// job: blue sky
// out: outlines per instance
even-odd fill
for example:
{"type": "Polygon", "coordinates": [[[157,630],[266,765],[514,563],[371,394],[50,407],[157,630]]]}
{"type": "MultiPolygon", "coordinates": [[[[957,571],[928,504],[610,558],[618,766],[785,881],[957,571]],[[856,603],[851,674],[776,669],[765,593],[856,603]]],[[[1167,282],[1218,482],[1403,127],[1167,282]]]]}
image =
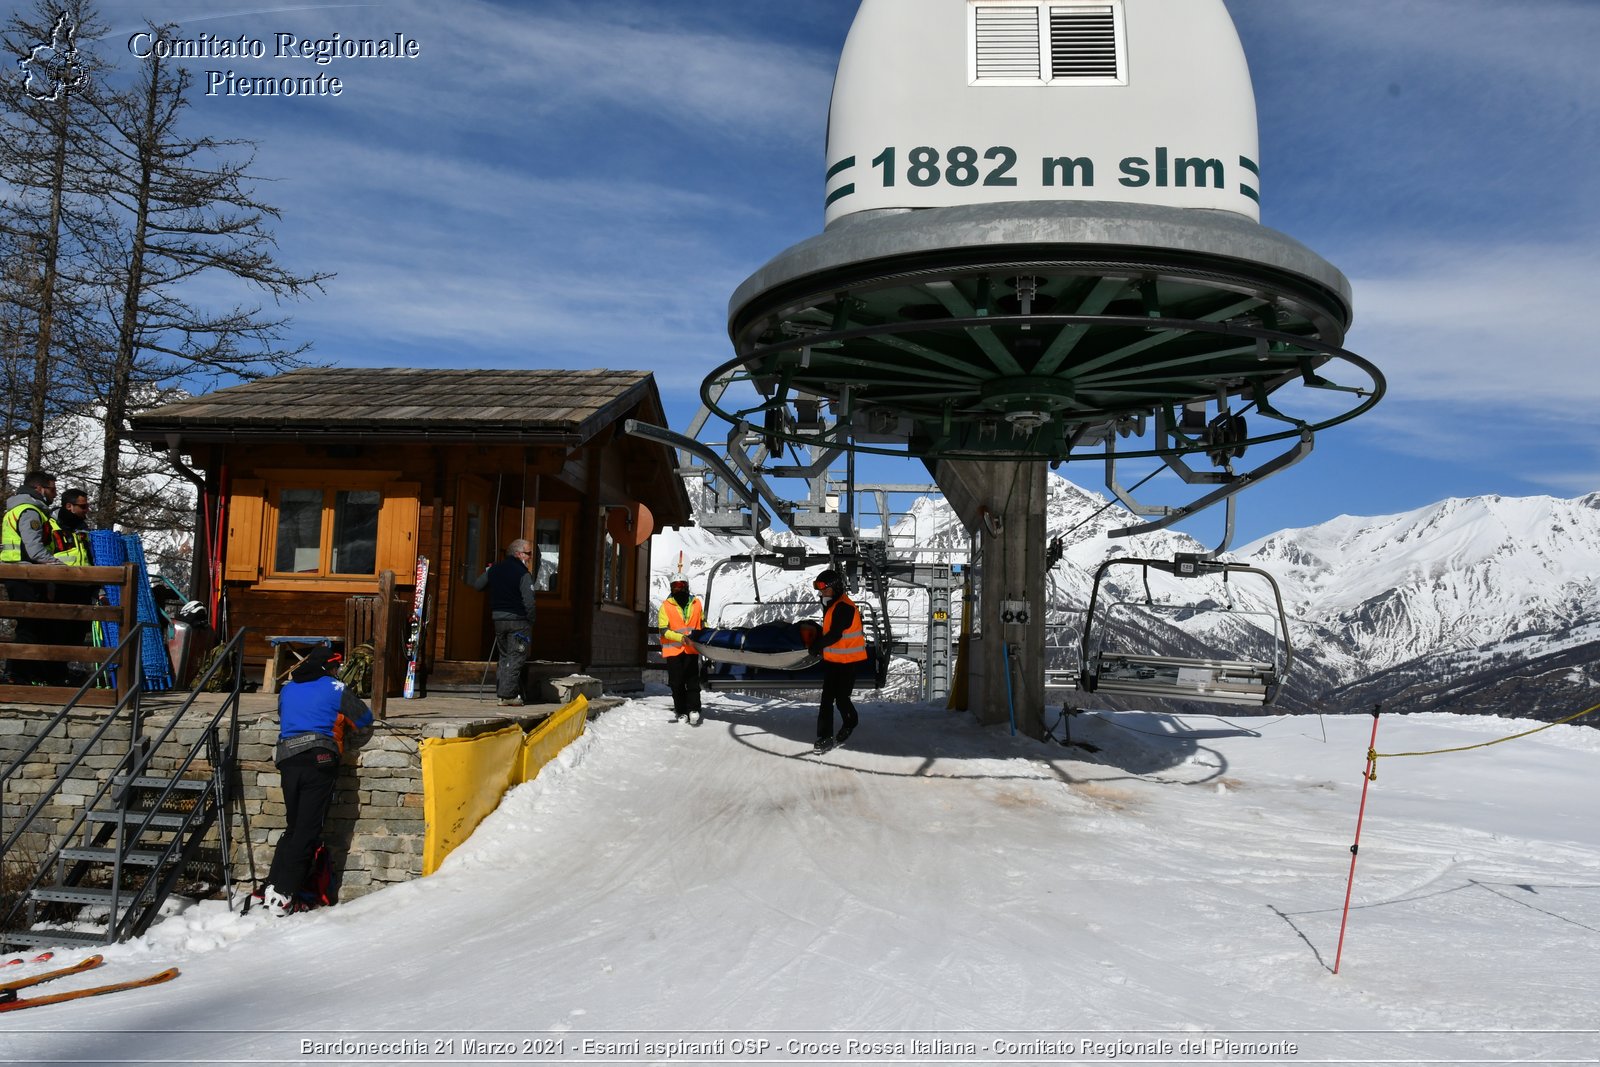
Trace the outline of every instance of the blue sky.
{"type": "MultiPolygon", "coordinates": [[[[821,230],[824,127],[834,65],[856,6],[854,0],[569,3],[558,1],[282,5],[119,1],[99,7],[112,30],[99,46],[131,68],[127,39],[147,19],[181,24],[180,37],[370,37],[403,33],[421,46],[416,60],[193,60],[192,130],[257,140],[261,196],[281,209],[280,258],[299,270],[336,272],[326,295],[289,308],[315,359],[348,366],[641,367],[655,371],[675,429],[688,427],[704,375],[731,355],[724,324],[731,291],[768,258],[821,230]],[[341,96],[297,99],[205,96],[206,69],[253,75],[337,75],[341,96]]],[[[1379,365],[1390,393],[1372,414],[1322,435],[1311,458],[1242,495],[1238,541],[1347,514],[1384,514],[1468,494],[1577,496],[1600,488],[1600,385],[1591,310],[1600,260],[1600,4],[1592,0],[1227,0],[1251,64],[1260,124],[1264,222],[1307,244],[1351,277],[1357,311],[1347,346],[1379,365]]],[[[1065,476],[1099,489],[1098,467],[1068,464],[1065,476]]],[[[1214,542],[1217,522],[1199,517],[1181,527],[1214,542]]],[[[883,478],[926,480],[910,465],[883,478]]]]}

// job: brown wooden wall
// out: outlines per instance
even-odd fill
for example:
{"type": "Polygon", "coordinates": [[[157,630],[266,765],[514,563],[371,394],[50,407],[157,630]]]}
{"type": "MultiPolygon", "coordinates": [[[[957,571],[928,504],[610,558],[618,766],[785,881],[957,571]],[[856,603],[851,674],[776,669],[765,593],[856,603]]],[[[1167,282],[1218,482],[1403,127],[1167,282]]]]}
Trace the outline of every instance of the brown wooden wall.
{"type": "MultiPolygon", "coordinates": [[[[213,447],[207,467],[213,473],[225,466],[231,484],[267,477],[270,471],[325,471],[329,486],[338,487],[341,474],[383,472],[394,482],[418,485],[416,550],[430,559],[428,664],[446,659],[452,603],[459,595],[482,599],[483,649],[461,660],[487,658],[491,640],[486,596],[459,587],[462,562],[457,551],[457,502],[464,479],[480,478],[493,487],[485,551],[491,563],[513,536],[531,536],[541,508],[568,523],[563,597],[539,597],[533,657],[539,659],[624,666],[644,662],[649,550],[647,544],[630,554],[635,594],[627,605],[599,605],[601,550],[604,538],[604,505],[627,505],[635,499],[633,481],[660,465],[641,462],[636,440],[603,432],[590,445],[568,456],[556,449],[470,445],[386,445],[381,448],[301,442],[245,443],[213,447]]],[[[377,594],[376,580],[278,578],[226,582],[230,626],[252,629],[245,656],[258,665],[269,657],[268,635],[343,635],[348,597],[377,594]]],[[[413,592],[413,572],[396,568],[396,597],[409,605],[413,592]]]]}

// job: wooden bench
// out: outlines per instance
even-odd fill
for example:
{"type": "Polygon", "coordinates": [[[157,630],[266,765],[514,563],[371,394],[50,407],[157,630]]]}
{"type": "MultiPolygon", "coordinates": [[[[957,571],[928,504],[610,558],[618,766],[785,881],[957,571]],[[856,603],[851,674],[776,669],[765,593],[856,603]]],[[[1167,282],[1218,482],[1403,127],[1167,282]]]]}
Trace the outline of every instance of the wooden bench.
{"type": "Polygon", "coordinates": [[[267,636],[271,652],[265,671],[262,692],[276,693],[282,683],[306,658],[314,649],[323,647],[342,650],[343,640],[342,636],[301,635],[267,636]]]}

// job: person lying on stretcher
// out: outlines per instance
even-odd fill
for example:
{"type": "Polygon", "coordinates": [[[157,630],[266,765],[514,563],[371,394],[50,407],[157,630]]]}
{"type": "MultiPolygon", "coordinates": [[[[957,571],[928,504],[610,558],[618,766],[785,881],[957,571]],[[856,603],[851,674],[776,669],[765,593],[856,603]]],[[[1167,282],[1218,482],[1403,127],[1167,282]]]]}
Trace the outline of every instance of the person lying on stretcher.
{"type": "Polygon", "coordinates": [[[752,664],[788,669],[814,663],[817,657],[808,650],[822,632],[821,625],[812,619],[794,622],[776,621],[749,627],[710,628],[691,631],[690,639],[703,657],[713,661],[752,664]]]}

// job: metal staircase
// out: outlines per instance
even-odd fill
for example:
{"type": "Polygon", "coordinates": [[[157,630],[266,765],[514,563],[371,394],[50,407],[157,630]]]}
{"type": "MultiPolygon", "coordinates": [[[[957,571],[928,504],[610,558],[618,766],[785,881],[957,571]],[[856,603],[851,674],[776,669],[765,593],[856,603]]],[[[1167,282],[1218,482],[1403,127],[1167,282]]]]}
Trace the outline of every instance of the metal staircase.
{"type": "MultiPolygon", "coordinates": [[[[168,897],[184,877],[214,879],[226,890],[231,886],[229,814],[237,792],[238,717],[244,631],[237,633],[156,735],[147,735],[140,678],[58,771],[54,780],[0,844],[0,869],[13,870],[23,846],[44,858],[31,880],[0,919],[0,946],[22,948],[43,944],[107,944],[142,935],[159,914],[168,897]],[[212,676],[231,670],[233,686],[213,712],[196,704],[212,676]],[[128,747],[110,770],[94,771],[114,742],[106,740],[120,723],[128,724],[128,747]],[[60,810],[74,796],[83,796],[81,810],[63,831],[60,810]]],[[[0,798],[52,737],[63,738],[69,713],[82,710],[74,697],[0,775],[0,798]]],[[[124,643],[140,641],[141,624],[125,636],[124,643]]],[[[79,693],[94,686],[98,670],[79,693]]]]}

